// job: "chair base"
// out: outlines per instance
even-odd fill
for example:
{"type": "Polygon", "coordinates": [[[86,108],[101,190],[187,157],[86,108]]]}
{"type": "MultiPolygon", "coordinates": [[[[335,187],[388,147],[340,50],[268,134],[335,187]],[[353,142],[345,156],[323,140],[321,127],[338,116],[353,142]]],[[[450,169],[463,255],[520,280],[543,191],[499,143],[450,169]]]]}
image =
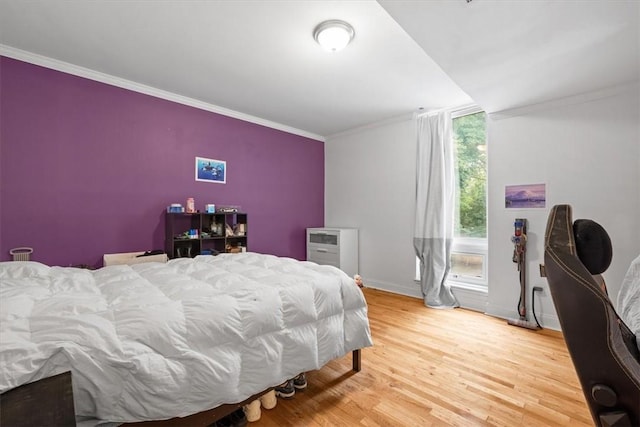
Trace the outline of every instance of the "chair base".
{"type": "Polygon", "coordinates": [[[599,417],[603,427],[631,427],[632,425],[628,415],[624,412],[619,412],[617,411],[615,412],[600,414],[599,417]]]}

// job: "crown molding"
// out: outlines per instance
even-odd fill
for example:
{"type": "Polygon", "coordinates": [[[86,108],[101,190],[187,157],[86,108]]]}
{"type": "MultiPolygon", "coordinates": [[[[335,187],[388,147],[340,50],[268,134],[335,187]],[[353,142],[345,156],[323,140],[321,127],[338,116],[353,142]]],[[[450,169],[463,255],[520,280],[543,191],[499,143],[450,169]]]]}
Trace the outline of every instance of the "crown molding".
{"type": "Polygon", "coordinates": [[[413,113],[409,113],[400,115],[377,121],[343,131],[329,135],[326,139],[331,140],[356,134],[369,130],[397,123],[407,121],[411,121],[413,117],[413,113]]]}
{"type": "Polygon", "coordinates": [[[530,114],[541,111],[590,102],[631,92],[640,92],[640,81],[633,81],[601,89],[560,98],[544,102],[537,103],[524,106],[511,108],[490,113],[489,114],[492,120],[496,121],[530,114]]]}
{"type": "Polygon", "coordinates": [[[125,89],[207,111],[259,125],[319,141],[325,142],[325,137],[286,125],[219,106],[132,81],[69,63],[8,46],[0,43],[0,55],[58,71],[125,89]]]}

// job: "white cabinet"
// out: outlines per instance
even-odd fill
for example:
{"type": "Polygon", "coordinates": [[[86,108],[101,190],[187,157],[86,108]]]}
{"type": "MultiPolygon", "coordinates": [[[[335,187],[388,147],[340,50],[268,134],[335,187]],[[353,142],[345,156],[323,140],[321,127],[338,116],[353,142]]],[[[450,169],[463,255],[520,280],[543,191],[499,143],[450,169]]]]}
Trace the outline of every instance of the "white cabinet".
{"type": "Polygon", "coordinates": [[[328,265],[332,265],[339,268],[344,271],[347,275],[352,276],[358,273],[358,230],[353,228],[308,228],[306,233],[307,239],[307,260],[321,264],[328,265]]]}

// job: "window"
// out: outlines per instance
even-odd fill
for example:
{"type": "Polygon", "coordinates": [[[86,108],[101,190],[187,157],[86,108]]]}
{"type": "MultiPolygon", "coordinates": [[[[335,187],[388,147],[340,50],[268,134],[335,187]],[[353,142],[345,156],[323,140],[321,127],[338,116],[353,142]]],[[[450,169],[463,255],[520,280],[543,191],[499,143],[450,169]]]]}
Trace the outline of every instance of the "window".
{"type": "MultiPolygon", "coordinates": [[[[454,227],[454,239],[452,247],[449,281],[463,286],[487,288],[487,190],[486,115],[478,107],[452,112],[452,135],[455,151],[456,173],[456,193],[454,227]]],[[[416,262],[416,278],[420,277],[419,260],[416,262]]]]}
{"type": "Polygon", "coordinates": [[[454,241],[452,247],[451,261],[452,265],[449,277],[452,281],[470,285],[486,286],[487,240],[487,193],[486,189],[487,177],[486,124],[486,116],[484,112],[477,109],[461,111],[452,113],[452,134],[455,151],[456,171],[457,178],[455,215],[454,222],[454,241]]]}

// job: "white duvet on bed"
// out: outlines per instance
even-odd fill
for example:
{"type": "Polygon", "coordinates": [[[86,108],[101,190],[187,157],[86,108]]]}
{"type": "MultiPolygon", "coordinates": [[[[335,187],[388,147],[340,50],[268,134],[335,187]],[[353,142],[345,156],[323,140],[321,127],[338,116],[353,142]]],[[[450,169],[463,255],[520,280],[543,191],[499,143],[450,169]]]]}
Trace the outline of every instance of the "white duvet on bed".
{"type": "Polygon", "coordinates": [[[372,344],[365,300],[360,290],[346,274],[334,267],[255,253],[245,253],[171,260],[168,264],[152,263],[106,267],[95,271],[47,266],[34,262],[0,262],[0,392],[67,370],[72,370],[77,415],[119,422],[184,416],[227,403],[239,402],[302,372],[321,368],[327,361],[372,344]]]}
{"type": "Polygon", "coordinates": [[[631,264],[625,276],[618,295],[617,305],[618,313],[627,326],[633,331],[636,337],[636,342],[640,350],[640,256],[638,256],[631,264]]]}

